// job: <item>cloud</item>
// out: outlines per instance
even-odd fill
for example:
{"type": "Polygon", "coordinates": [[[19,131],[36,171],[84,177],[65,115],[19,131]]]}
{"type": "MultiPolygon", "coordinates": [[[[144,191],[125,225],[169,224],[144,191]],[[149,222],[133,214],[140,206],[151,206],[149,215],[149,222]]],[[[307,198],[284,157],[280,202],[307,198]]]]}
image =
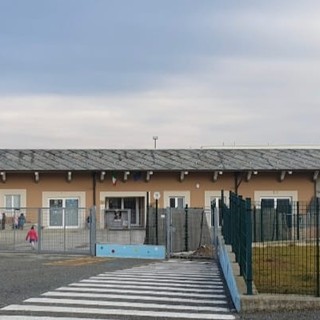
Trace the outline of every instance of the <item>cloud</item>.
{"type": "Polygon", "coordinates": [[[320,68],[318,35],[320,31],[320,24],[317,15],[320,4],[312,0],[301,1],[200,1],[183,0],[154,2],[138,0],[133,5],[123,0],[111,1],[95,0],[89,3],[83,0],[38,1],[9,0],[0,2],[0,109],[2,122],[0,133],[3,138],[0,147],[37,148],[153,148],[153,135],[160,136],[157,144],[160,148],[191,147],[227,144],[307,143],[315,141],[318,134],[320,68]]]}

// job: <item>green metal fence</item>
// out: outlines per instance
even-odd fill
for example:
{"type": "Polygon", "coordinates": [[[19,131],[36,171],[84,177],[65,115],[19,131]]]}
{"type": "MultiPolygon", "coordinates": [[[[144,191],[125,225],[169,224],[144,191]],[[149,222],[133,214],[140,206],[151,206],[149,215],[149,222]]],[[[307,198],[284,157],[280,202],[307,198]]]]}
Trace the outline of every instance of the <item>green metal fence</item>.
{"type": "Polygon", "coordinates": [[[320,296],[320,199],[316,198],[309,202],[295,202],[288,198],[271,198],[252,203],[249,199],[245,199],[231,192],[228,206],[226,202],[222,191],[221,203],[222,219],[222,231],[226,244],[230,244],[240,267],[240,272],[246,280],[248,293],[252,292],[252,280],[258,292],[276,294],[292,294],[320,296]]]}
{"type": "Polygon", "coordinates": [[[278,199],[276,201],[263,201],[252,204],[253,210],[253,257],[254,279],[255,284],[259,292],[287,294],[299,294],[320,296],[320,254],[319,238],[320,234],[319,230],[319,199],[315,199],[310,202],[300,202],[282,201],[278,199]]]}
{"type": "Polygon", "coordinates": [[[224,203],[224,196],[222,191],[221,201],[222,219],[222,234],[224,237],[226,244],[232,245],[232,251],[235,253],[236,261],[239,265],[240,269],[240,275],[243,276],[247,286],[247,294],[251,295],[253,291],[252,290],[252,225],[251,217],[252,219],[251,203],[250,199],[244,199],[232,192],[230,192],[229,207],[224,203]]]}

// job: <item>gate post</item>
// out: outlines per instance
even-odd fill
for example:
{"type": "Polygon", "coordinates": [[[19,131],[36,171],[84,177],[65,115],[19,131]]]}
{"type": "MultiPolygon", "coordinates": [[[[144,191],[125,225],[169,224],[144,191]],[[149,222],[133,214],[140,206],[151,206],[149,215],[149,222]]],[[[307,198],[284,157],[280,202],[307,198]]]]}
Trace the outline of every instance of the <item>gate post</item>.
{"type": "Polygon", "coordinates": [[[42,252],[41,251],[42,241],[42,210],[40,207],[38,210],[38,231],[37,229],[38,233],[38,253],[42,252]]]}
{"type": "Polygon", "coordinates": [[[217,247],[218,241],[218,212],[215,201],[212,201],[211,204],[212,221],[213,225],[213,243],[215,247],[217,247]]]}
{"type": "Polygon", "coordinates": [[[172,222],[171,224],[172,219],[171,215],[171,211],[169,207],[167,207],[166,210],[166,258],[169,259],[171,255],[172,241],[171,227],[172,222]]]}
{"type": "Polygon", "coordinates": [[[186,203],[185,210],[185,251],[187,252],[189,251],[188,240],[188,206],[186,203]]]}
{"type": "Polygon", "coordinates": [[[90,227],[89,231],[90,245],[90,254],[91,256],[95,256],[96,254],[96,207],[94,206],[90,208],[90,227]]]}

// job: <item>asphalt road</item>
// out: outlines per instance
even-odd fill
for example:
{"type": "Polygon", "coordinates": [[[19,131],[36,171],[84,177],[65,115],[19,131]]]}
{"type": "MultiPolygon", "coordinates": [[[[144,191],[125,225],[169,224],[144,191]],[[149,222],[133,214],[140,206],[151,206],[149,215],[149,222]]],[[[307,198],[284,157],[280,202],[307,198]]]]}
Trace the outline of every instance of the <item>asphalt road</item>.
{"type": "Polygon", "coordinates": [[[129,268],[136,266],[153,262],[153,260],[125,259],[118,259],[100,258],[87,256],[69,255],[36,254],[34,253],[1,253],[0,258],[0,307],[10,304],[14,304],[19,303],[28,298],[38,296],[44,292],[78,281],[103,272],[129,268]]]}
{"type": "MultiPolygon", "coordinates": [[[[100,273],[122,269],[128,269],[136,266],[148,264],[154,262],[153,260],[127,259],[114,259],[72,255],[61,255],[26,253],[0,253],[0,308],[10,304],[18,304],[27,298],[36,297],[47,291],[56,289],[58,287],[67,285],[100,273]]],[[[320,311],[276,312],[270,313],[265,311],[252,314],[240,314],[239,318],[243,320],[283,320],[287,319],[294,320],[313,320],[320,319],[320,311]]]]}

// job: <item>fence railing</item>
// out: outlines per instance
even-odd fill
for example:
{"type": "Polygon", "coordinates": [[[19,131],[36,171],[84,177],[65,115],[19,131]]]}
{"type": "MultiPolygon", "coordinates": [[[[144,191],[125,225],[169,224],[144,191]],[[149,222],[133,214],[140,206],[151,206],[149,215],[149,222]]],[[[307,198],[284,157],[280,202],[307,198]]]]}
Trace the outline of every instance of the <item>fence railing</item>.
{"type": "Polygon", "coordinates": [[[247,294],[252,295],[252,288],[252,238],[251,203],[250,199],[242,199],[242,197],[230,192],[229,208],[224,202],[224,197],[222,192],[221,200],[222,220],[222,234],[226,244],[231,245],[232,250],[235,254],[236,261],[239,265],[240,269],[240,276],[243,276],[247,287],[247,294]]]}
{"type": "Polygon", "coordinates": [[[240,271],[249,286],[248,293],[252,290],[249,283],[252,279],[258,292],[281,294],[298,294],[320,296],[320,199],[316,198],[309,202],[294,202],[287,199],[265,199],[261,201],[252,203],[249,199],[245,199],[230,192],[229,206],[225,205],[222,191],[221,203],[222,217],[222,231],[226,244],[230,244],[240,267],[240,271]]]}
{"type": "Polygon", "coordinates": [[[94,207],[90,208],[57,208],[24,208],[14,209],[0,208],[0,212],[5,214],[5,219],[0,222],[0,251],[28,251],[32,249],[26,240],[26,235],[31,226],[34,226],[38,233],[39,238],[36,248],[38,252],[95,254],[95,244],[143,244],[166,245],[168,257],[173,253],[197,250],[201,246],[212,247],[210,216],[204,209],[186,207],[181,209],[173,208],[162,209],[147,207],[146,226],[143,218],[132,222],[130,209],[122,210],[105,210],[94,207]],[[17,219],[22,215],[25,219],[22,227],[21,220],[17,219]]]}
{"type": "Polygon", "coordinates": [[[310,202],[295,202],[277,203],[265,202],[253,203],[253,253],[254,282],[259,292],[280,293],[300,294],[320,296],[320,251],[319,238],[320,234],[319,215],[319,199],[315,199],[310,202]]]}

